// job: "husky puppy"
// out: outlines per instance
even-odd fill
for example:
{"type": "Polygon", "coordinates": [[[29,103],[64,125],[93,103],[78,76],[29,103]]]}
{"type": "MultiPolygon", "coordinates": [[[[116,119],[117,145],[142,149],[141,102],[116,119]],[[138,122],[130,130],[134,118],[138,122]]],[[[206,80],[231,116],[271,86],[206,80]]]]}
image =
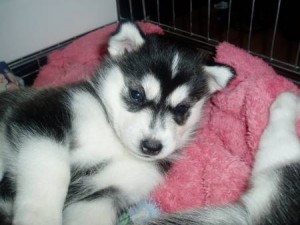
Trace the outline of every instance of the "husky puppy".
{"type": "Polygon", "coordinates": [[[297,115],[300,116],[300,100],[294,95],[290,93],[282,93],[273,103],[270,110],[270,117],[269,122],[261,138],[259,148],[254,165],[249,189],[241,198],[239,202],[229,205],[208,208],[198,209],[166,215],[147,223],[147,225],[296,225],[300,224],[300,142],[298,138],[295,126],[297,115]]]}
{"type": "Polygon", "coordinates": [[[108,48],[109,56],[102,62],[101,67],[89,81],[61,88],[36,90],[28,89],[5,93],[0,96],[0,173],[1,177],[0,190],[0,212],[1,224],[28,225],[84,225],[115,225],[118,213],[146,197],[163,179],[165,173],[169,168],[179,150],[187,144],[198,123],[205,100],[213,93],[223,88],[234,75],[230,67],[219,65],[208,65],[198,52],[186,49],[168,41],[157,35],[144,35],[135,24],[124,21],[110,38],[108,48]]]}

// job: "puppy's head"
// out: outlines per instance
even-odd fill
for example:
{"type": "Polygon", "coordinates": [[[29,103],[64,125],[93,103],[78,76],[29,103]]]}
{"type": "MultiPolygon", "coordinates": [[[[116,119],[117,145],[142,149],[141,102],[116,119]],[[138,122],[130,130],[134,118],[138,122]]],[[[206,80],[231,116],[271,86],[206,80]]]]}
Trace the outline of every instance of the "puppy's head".
{"type": "Polygon", "coordinates": [[[115,132],[123,144],[131,153],[140,158],[147,160],[163,159],[185,146],[194,131],[201,116],[201,112],[206,99],[213,93],[225,87],[229,81],[234,75],[230,67],[222,65],[206,65],[202,56],[196,51],[184,48],[157,35],[144,35],[135,24],[127,22],[121,24],[115,34],[111,37],[108,48],[110,56],[103,64],[104,68],[100,73],[98,80],[100,95],[109,120],[115,132]]]}

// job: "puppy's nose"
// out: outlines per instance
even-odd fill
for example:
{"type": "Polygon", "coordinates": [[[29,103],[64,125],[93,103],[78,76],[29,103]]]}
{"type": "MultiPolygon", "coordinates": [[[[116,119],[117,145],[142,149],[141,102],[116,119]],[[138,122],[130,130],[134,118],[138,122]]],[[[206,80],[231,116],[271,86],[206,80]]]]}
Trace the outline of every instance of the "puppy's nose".
{"type": "Polygon", "coordinates": [[[147,155],[152,155],[150,156],[158,155],[160,153],[163,146],[160,141],[153,139],[146,139],[141,142],[141,149],[142,153],[146,154],[147,155]]]}

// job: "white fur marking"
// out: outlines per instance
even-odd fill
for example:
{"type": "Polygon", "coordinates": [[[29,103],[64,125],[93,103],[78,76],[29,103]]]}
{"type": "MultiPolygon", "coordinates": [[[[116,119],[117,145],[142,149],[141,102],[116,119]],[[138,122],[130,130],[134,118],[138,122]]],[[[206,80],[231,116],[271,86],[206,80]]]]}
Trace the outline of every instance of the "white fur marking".
{"type": "Polygon", "coordinates": [[[272,105],[270,115],[269,123],[264,132],[261,138],[259,149],[258,153],[257,153],[253,171],[254,174],[258,173],[267,169],[279,167],[290,163],[300,159],[300,145],[296,130],[295,124],[296,122],[297,98],[294,94],[288,93],[283,93],[276,99],[272,105]]]}
{"type": "Polygon", "coordinates": [[[271,205],[270,204],[272,199],[276,198],[278,194],[278,181],[279,181],[275,173],[273,173],[269,172],[269,173],[257,175],[255,176],[251,179],[252,187],[242,198],[242,200],[247,209],[247,212],[251,215],[250,219],[251,218],[254,220],[260,217],[261,214],[266,213],[270,210],[271,205]]]}
{"type": "Polygon", "coordinates": [[[17,194],[15,204],[14,220],[13,224],[50,225],[62,223],[62,212],[70,178],[70,173],[68,153],[68,149],[61,145],[49,139],[40,137],[40,138],[34,137],[36,138],[28,138],[22,145],[19,151],[17,182],[17,194]]]}
{"type": "Polygon", "coordinates": [[[295,127],[297,107],[297,98],[294,94],[288,93],[283,93],[274,101],[271,107],[269,122],[262,135],[258,152],[255,161],[251,180],[252,188],[242,197],[242,201],[244,202],[251,219],[252,219],[251,223],[256,224],[256,220],[260,218],[263,213],[266,214],[271,208],[272,199],[274,199],[279,196],[278,189],[280,176],[275,169],[299,160],[300,156],[300,145],[295,127]]]}
{"type": "Polygon", "coordinates": [[[178,54],[177,52],[173,58],[172,63],[172,79],[175,77],[178,72],[178,64],[180,60],[179,56],[179,52],[178,54]]]}
{"type": "MultiPolygon", "coordinates": [[[[81,92],[74,93],[74,95],[72,103],[72,107],[74,112],[73,121],[74,131],[74,135],[76,139],[77,148],[71,151],[71,159],[72,163],[84,165],[96,164],[99,160],[108,160],[115,155],[119,154],[122,150],[122,146],[120,144],[111,127],[108,123],[105,118],[105,114],[101,106],[97,100],[92,96],[88,93],[80,91],[81,92]],[[104,151],[99,149],[99,146],[104,149],[111,149],[111,151],[104,151]]],[[[115,86],[111,86],[110,91],[114,91],[115,86]]],[[[117,93],[110,93],[112,98],[117,93]]],[[[110,78],[114,78],[112,73],[110,78]]]]}
{"type": "Polygon", "coordinates": [[[160,90],[161,90],[160,83],[153,75],[146,75],[142,80],[142,85],[144,89],[146,96],[148,100],[153,100],[155,99],[157,103],[159,100],[161,95],[160,90]]]}
{"type": "Polygon", "coordinates": [[[150,162],[146,162],[130,155],[124,155],[123,157],[118,159],[118,161],[111,162],[103,171],[92,178],[97,187],[103,188],[111,186],[117,186],[132,204],[136,203],[142,199],[148,197],[149,192],[154,188],[161,182],[163,178],[161,174],[156,170],[154,165],[150,162]],[[139,172],[143,170],[143,173],[139,172]],[[142,186],[144,188],[139,188],[142,186]],[[127,174],[130,173],[130,175],[127,174]]]}
{"type": "Polygon", "coordinates": [[[211,93],[222,89],[226,86],[229,81],[233,76],[233,74],[229,68],[224,66],[203,66],[204,70],[209,76],[209,80],[208,82],[211,93]]]}
{"type": "Polygon", "coordinates": [[[167,101],[172,107],[175,107],[185,99],[187,98],[189,93],[189,89],[187,85],[181,85],[172,92],[168,98],[167,101]]]}

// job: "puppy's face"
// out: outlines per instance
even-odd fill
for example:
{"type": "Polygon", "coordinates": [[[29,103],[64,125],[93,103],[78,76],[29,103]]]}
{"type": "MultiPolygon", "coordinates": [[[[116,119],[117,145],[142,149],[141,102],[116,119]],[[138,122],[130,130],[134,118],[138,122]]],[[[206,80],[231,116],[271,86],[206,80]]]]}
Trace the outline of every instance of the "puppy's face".
{"type": "Polygon", "coordinates": [[[166,158],[176,151],[186,145],[196,127],[201,115],[203,105],[210,94],[224,87],[233,75],[230,69],[225,66],[207,66],[203,64],[203,59],[197,52],[189,51],[169,42],[162,37],[151,35],[144,37],[136,26],[131,23],[123,23],[112,37],[109,44],[109,50],[111,57],[106,63],[105,73],[101,76],[100,94],[107,113],[108,118],[116,134],[127,149],[137,157],[147,160],[153,160],[166,158]]]}

